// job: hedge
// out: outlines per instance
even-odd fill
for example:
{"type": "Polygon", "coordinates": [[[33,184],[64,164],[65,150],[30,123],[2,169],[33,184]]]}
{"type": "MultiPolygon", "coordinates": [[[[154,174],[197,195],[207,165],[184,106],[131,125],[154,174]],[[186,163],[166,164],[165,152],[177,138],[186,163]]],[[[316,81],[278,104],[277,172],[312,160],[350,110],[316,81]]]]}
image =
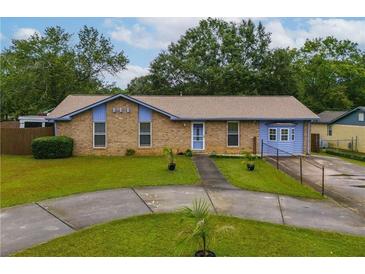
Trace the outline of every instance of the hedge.
{"type": "Polygon", "coordinates": [[[363,155],[362,155],[358,153],[354,153],[350,151],[346,151],[333,149],[327,149],[324,151],[328,154],[329,154],[346,158],[362,161],[365,161],[365,154],[363,155]]]}
{"type": "Polygon", "coordinates": [[[45,159],[64,158],[72,156],[73,148],[73,139],[65,136],[49,136],[37,138],[32,141],[32,153],[34,158],[39,159],[45,159]]]}

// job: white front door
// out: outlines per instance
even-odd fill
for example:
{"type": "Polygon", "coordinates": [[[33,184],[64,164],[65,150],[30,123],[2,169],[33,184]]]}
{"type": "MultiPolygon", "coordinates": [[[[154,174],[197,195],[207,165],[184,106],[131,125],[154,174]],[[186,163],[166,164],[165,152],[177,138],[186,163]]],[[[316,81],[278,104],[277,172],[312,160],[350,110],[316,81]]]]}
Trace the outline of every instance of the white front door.
{"type": "Polygon", "coordinates": [[[192,123],[192,150],[204,150],[205,148],[205,130],[204,123],[202,122],[194,122],[196,123],[192,123]]]}

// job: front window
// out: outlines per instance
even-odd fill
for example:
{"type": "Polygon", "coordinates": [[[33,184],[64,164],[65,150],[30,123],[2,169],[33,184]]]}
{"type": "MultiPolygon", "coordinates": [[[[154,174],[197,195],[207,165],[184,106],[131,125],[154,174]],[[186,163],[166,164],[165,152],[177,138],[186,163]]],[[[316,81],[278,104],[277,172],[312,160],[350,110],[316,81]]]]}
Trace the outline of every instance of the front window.
{"type": "Polygon", "coordinates": [[[150,147],[151,145],[151,123],[149,122],[140,122],[139,127],[139,146],[142,147],[150,147]]]}
{"type": "Polygon", "coordinates": [[[333,126],[329,125],[327,127],[327,134],[328,136],[332,136],[332,127],[333,126]]]}
{"type": "Polygon", "coordinates": [[[289,129],[283,128],[281,130],[281,141],[288,141],[289,139],[289,129]]]}
{"type": "Polygon", "coordinates": [[[239,145],[239,122],[228,122],[228,146],[231,147],[238,147],[239,145]]]}
{"type": "Polygon", "coordinates": [[[295,130],[293,127],[291,130],[291,141],[295,141],[295,130]]]}
{"type": "Polygon", "coordinates": [[[104,122],[94,122],[94,147],[99,148],[97,147],[102,148],[106,147],[106,127],[104,122]]]}
{"type": "Polygon", "coordinates": [[[363,112],[361,113],[359,113],[358,118],[359,121],[364,121],[365,120],[365,116],[364,118],[365,114],[363,112]]]}
{"type": "Polygon", "coordinates": [[[270,128],[269,131],[269,141],[276,141],[277,139],[277,132],[276,128],[270,128]]]}

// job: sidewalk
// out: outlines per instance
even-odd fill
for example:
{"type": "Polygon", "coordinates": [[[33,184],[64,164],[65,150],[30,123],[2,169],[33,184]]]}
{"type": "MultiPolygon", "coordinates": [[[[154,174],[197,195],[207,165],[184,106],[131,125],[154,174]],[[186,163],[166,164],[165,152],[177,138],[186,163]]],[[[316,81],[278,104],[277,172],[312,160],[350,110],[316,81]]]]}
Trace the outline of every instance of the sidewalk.
{"type": "Polygon", "coordinates": [[[92,225],[137,215],[165,212],[173,212],[185,206],[190,206],[195,199],[203,199],[209,202],[214,210],[219,214],[235,216],[246,219],[251,219],[275,223],[361,235],[365,235],[365,220],[350,210],[342,207],[330,201],[307,200],[267,193],[254,192],[236,189],[207,188],[200,186],[164,186],[162,187],[149,187],[133,189],[118,189],[79,194],[40,202],[36,204],[30,204],[2,209],[0,214],[1,226],[1,255],[5,256],[17,251],[27,248],[92,225]]]}

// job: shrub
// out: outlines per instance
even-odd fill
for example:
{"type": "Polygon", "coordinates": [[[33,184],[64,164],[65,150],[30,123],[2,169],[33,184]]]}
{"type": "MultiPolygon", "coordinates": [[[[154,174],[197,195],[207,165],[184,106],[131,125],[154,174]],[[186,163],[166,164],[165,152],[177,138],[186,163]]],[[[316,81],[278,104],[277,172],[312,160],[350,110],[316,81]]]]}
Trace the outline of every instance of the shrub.
{"type": "Polygon", "coordinates": [[[192,151],[189,149],[188,148],[185,152],[185,156],[190,157],[192,157],[192,151]]]}
{"type": "Polygon", "coordinates": [[[34,158],[39,159],[45,159],[64,158],[72,156],[73,148],[73,139],[65,136],[49,136],[37,138],[32,141],[32,153],[34,158]]]}
{"type": "Polygon", "coordinates": [[[326,149],[325,152],[332,155],[343,157],[347,158],[361,161],[365,161],[365,153],[363,156],[362,154],[349,151],[340,150],[334,149],[326,149]]]}
{"type": "Polygon", "coordinates": [[[133,156],[135,154],[135,150],[133,149],[127,149],[126,152],[126,154],[124,155],[129,156],[133,156]]]}

